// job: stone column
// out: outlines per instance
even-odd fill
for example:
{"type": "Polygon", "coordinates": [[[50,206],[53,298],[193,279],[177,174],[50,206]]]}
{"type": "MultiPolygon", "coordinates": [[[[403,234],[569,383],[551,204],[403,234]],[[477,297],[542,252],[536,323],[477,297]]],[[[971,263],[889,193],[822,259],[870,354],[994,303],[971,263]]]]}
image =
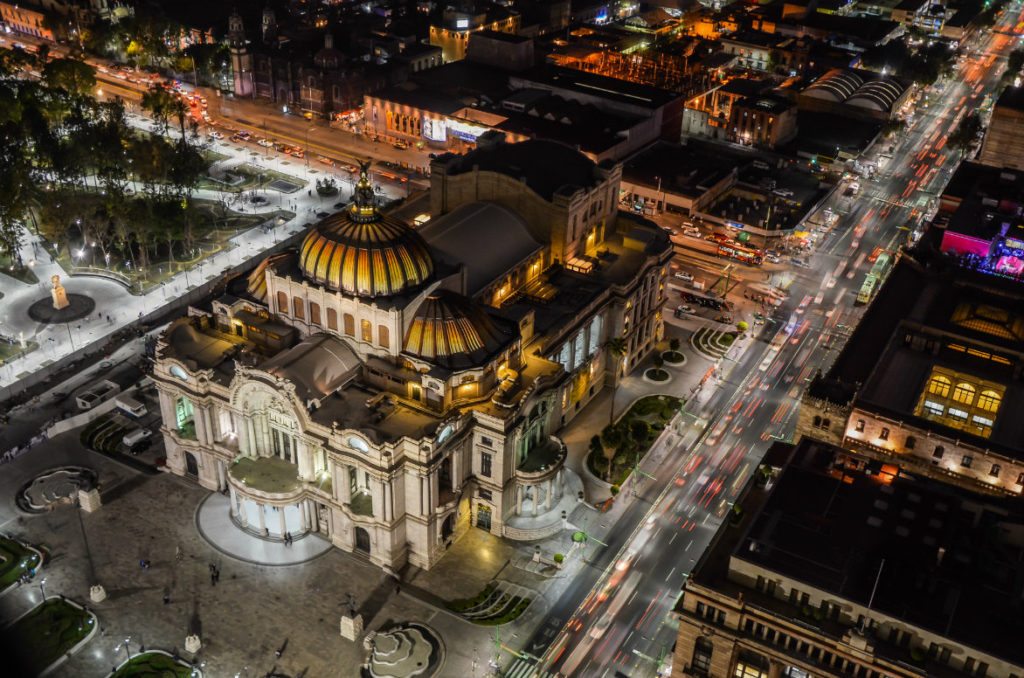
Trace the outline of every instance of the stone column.
{"type": "Polygon", "coordinates": [[[552,492],[552,479],[550,478],[546,481],[545,496],[545,510],[550,510],[551,506],[552,492]]]}
{"type": "Polygon", "coordinates": [[[517,484],[515,487],[515,497],[516,507],[515,511],[516,515],[521,515],[522,511],[522,508],[524,489],[522,485],[517,484]]]}
{"type": "Polygon", "coordinates": [[[164,426],[171,429],[176,428],[176,418],[172,395],[162,390],[158,390],[160,408],[164,426]]]}
{"type": "Polygon", "coordinates": [[[225,463],[220,459],[216,459],[217,481],[217,485],[218,491],[222,491],[227,485],[225,463]]]}
{"type": "Polygon", "coordinates": [[[391,508],[391,492],[392,492],[390,480],[382,480],[382,515],[384,520],[389,522],[393,519],[391,508]]]}
{"type": "Polygon", "coordinates": [[[237,504],[238,500],[234,486],[229,486],[230,505],[229,512],[230,516],[235,516],[237,512],[237,504]]]}
{"type": "Polygon", "coordinates": [[[310,507],[310,529],[314,532],[319,532],[320,528],[319,519],[319,504],[312,500],[309,501],[310,507]]]}
{"type": "Polygon", "coordinates": [[[211,413],[211,406],[208,405],[203,407],[204,426],[205,428],[207,439],[207,444],[212,446],[217,438],[217,433],[215,429],[213,417],[211,413]]]}
{"type": "Polygon", "coordinates": [[[333,484],[335,495],[342,504],[346,504],[351,502],[351,495],[350,474],[349,467],[343,464],[339,465],[336,464],[333,484]]]}
{"type": "Polygon", "coordinates": [[[539,497],[540,489],[541,489],[539,485],[531,485],[532,495],[532,515],[536,516],[538,511],[539,497]]]}
{"type": "Polygon", "coordinates": [[[246,434],[246,448],[245,453],[254,458],[258,457],[260,448],[256,434],[256,427],[253,418],[254,414],[249,414],[244,417],[243,424],[246,434]]]}
{"type": "Polygon", "coordinates": [[[287,529],[285,511],[286,506],[278,507],[280,530],[279,534],[283,537],[287,529]]]}
{"type": "Polygon", "coordinates": [[[304,441],[296,440],[297,444],[297,457],[298,475],[301,480],[307,481],[313,479],[313,474],[311,473],[310,454],[309,446],[304,441]]]}
{"type": "Polygon", "coordinates": [[[310,515],[310,511],[309,500],[302,500],[299,505],[300,510],[301,526],[303,533],[309,531],[310,515]]]}
{"type": "Polygon", "coordinates": [[[260,449],[266,450],[268,457],[273,455],[273,447],[270,435],[270,429],[268,419],[266,414],[259,414],[258,419],[257,436],[260,442],[260,449]]]}
{"type": "Polygon", "coordinates": [[[244,500],[240,499],[238,503],[238,515],[240,522],[244,527],[249,525],[247,513],[245,506],[244,500]]]}
{"type": "Polygon", "coordinates": [[[439,495],[439,473],[435,470],[429,475],[430,498],[430,502],[428,505],[428,515],[432,515],[437,507],[437,503],[439,495]]]}
{"type": "Polygon", "coordinates": [[[383,486],[383,482],[373,477],[370,483],[369,491],[370,490],[373,507],[373,515],[376,520],[384,520],[383,486]]]}
{"type": "Polygon", "coordinates": [[[266,527],[265,516],[265,506],[257,503],[258,515],[258,524],[260,533],[265,536],[269,533],[266,527]]]}

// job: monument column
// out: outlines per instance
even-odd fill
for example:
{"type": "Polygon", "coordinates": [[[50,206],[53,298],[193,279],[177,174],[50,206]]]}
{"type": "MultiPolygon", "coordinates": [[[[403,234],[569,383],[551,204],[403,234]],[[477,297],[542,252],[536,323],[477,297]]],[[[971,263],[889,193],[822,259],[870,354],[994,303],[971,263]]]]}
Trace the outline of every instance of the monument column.
{"type": "Polygon", "coordinates": [[[266,527],[265,506],[257,503],[258,518],[258,522],[260,534],[265,536],[269,533],[266,527]]]}

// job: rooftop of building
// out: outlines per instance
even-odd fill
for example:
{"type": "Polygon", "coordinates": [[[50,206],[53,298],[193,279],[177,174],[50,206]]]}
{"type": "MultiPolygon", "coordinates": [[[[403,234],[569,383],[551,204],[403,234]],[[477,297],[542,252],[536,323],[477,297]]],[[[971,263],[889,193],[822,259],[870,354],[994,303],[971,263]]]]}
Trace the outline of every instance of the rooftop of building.
{"type": "Polygon", "coordinates": [[[528,71],[511,76],[515,80],[539,86],[572,91],[582,95],[593,96],[620,104],[655,110],[681,98],[679,94],[655,87],[552,64],[544,64],[528,71]]]}
{"type": "MultiPolygon", "coordinates": [[[[754,488],[739,501],[743,516],[739,525],[724,526],[692,572],[688,586],[707,587],[839,640],[853,631],[852,621],[809,615],[799,602],[789,602],[787,587],[774,596],[739,583],[730,574],[743,560],[768,574],[774,573],[825,594],[827,598],[845,600],[887,616],[1018,664],[1024,661],[1024,645],[1019,644],[1024,628],[1020,602],[1024,585],[1024,533],[1019,500],[982,497],[951,485],[924,478],[895,475],[875,465],[859,470],[837,463],[837,448],[805,438],[794,450],[769,489],[754,488]]],[[[929,675],[945,676],[947,672],[912,659],[909,648],[888,643],[887,634],[867,631],[876,654],[920,666],[929,675]]]]}
{"type": "Polygon", "coordinates": [[[742,108],[761,111],[777,115],[795,108],[796,104],[781,96],[768,94],[764,94],[744,98],[736,102],[734,105],[742,108]]]}
{"type": "Polygon", "coordinates": [[[724,42],[739,43],[761,47],[770,48],[792,39],[790,37],[779,34],[750,29],[745,29],[729,34],[721,36],[720,40],[724,42]]]}
{"type": "Polygon", "coordinates": [[[496,129],[535,139],[550,139],[562,142],[594,157],[603,155],[623,142],[629,130],[643,121],[638,116],[617,115],[600,109],[593,105],[571,100],[540,90],[522,89],[504,100],[497,112],[508,117],[497,125],[496,129]],[[511,100],[516,108],[522,107],[521,111],[509,110],[508,105],[511,100]]]}
{"type": "Polygon", "coordinates": [[[826,157],[835,157],[837,150],[855,156],[868,148],[881,131],[882,125],[877,122],[850,118],[836,114],[798,110],[797,115],[797,137],[784,147],[793,153],[813,157],[819,155],[826,157]]]}
{"type": "Polygon", "coordinates": [[[446,174],[454,176],[478,170],[504,174],[517,180],[524,180],[526,185],[544,199],[550,201],[556,193],[591,188],[604,181],[597,166],[592,160],[577,150],[563,143],[547,140],[531,140],[513,144],[501,143],[481,145],[461,156],[450,154],[441,157],[447,162],[446,174]]]}
{"type": "Polygon", "coordinates": [[[719,88],[720,92],[746,97],[757,96],[773,85],[767,78],[736,77],[731,79],[719,88]]]}
{"type": "Polygon", "coordinates": [[[731,175],[737,166],[737,160],[730,153],[696,144],[681,145],[660,142],[630,157],[623,165],[623,180],[630,183],[656,187],[660,183],[663,190],[696,198],[731,175]]]}
{"type": "Polygon", "coordinates": [[[503,42],[510,44],[519,44],[531,42],[532,38],[505,32],[486,29],[474,33],[470,40],[471,43],[479,38],[485,38],[491,40],[503,42]]]}
{"type": "Polygon", "coordinates": [[[943,200],[955,202],[956,206],[946,225],[946,230],[987,241],[1002,236],[1024,240],[1024,219],[1020,215],[1024,206],[1024,172],[988,166],[977,163],[963,163],[953,175],[943,194],[943,200]]]}
{"type": "Polygon", "coordinates": [[[1024,384],[1011,376],[1024,365],[1024,285],[962,269],[942,255],[925,249],[931,245],[924,241],[912,255],[901,257],[828,372],[812,380],[808,394],[844,404],[856,395],[855,404],[902,421],[913,421],[916,426],[1015,458],[1024,458],[1024,384]],[[913,414],[933,367],[948,368],[1002,385],[1006,390],[987,439],[913,414]],[[938,337],[938,346],[927,351],[913,348],[905,342],[906,330],[938,337]]]}

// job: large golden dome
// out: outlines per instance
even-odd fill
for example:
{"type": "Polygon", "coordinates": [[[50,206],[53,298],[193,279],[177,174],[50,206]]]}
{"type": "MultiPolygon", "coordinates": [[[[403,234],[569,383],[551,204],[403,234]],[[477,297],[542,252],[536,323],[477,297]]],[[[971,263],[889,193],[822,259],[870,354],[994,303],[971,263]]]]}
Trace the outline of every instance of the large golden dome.
{"type": "Polygon", "coordinates": [[[403,345],[404,351],[411,356],[451,368],[472,367],[477,366],[499,350],[512,338],[511,333],[500,327],[482,308],[466,297],[446,290],[437,290],[425,299],[416,312],[408,328],[403,345]]]}
{"type": "Polygon", "coordinates": [[[323,220],[306,236],[300,249],[300,268],[306,278],[334,290],[360,297],[375,297],[395,295],[423,284],[433,273],[433,264],[427,245],[417,233],[402,223],[382,216],[376,208],[374,196],[364,166],[352,206],[323,220]]]}

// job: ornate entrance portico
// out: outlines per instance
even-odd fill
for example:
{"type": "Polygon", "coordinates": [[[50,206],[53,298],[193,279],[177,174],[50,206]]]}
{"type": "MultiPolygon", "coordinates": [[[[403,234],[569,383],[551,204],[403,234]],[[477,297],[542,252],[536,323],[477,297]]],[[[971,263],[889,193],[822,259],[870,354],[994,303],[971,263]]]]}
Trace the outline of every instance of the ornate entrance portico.
{"type": "Polygon", "coordinates": [[[254,535],[270,539],[283,539],[287,533],[294,540],[310,532],[320,531],[318,506],[314,500],[305,496],[303,485],[295,476],[295,468],[291,463],[275,457],[256,459],[241,457],[232,464],[228,472],[231,517],[235,524],[254,535]]]}

